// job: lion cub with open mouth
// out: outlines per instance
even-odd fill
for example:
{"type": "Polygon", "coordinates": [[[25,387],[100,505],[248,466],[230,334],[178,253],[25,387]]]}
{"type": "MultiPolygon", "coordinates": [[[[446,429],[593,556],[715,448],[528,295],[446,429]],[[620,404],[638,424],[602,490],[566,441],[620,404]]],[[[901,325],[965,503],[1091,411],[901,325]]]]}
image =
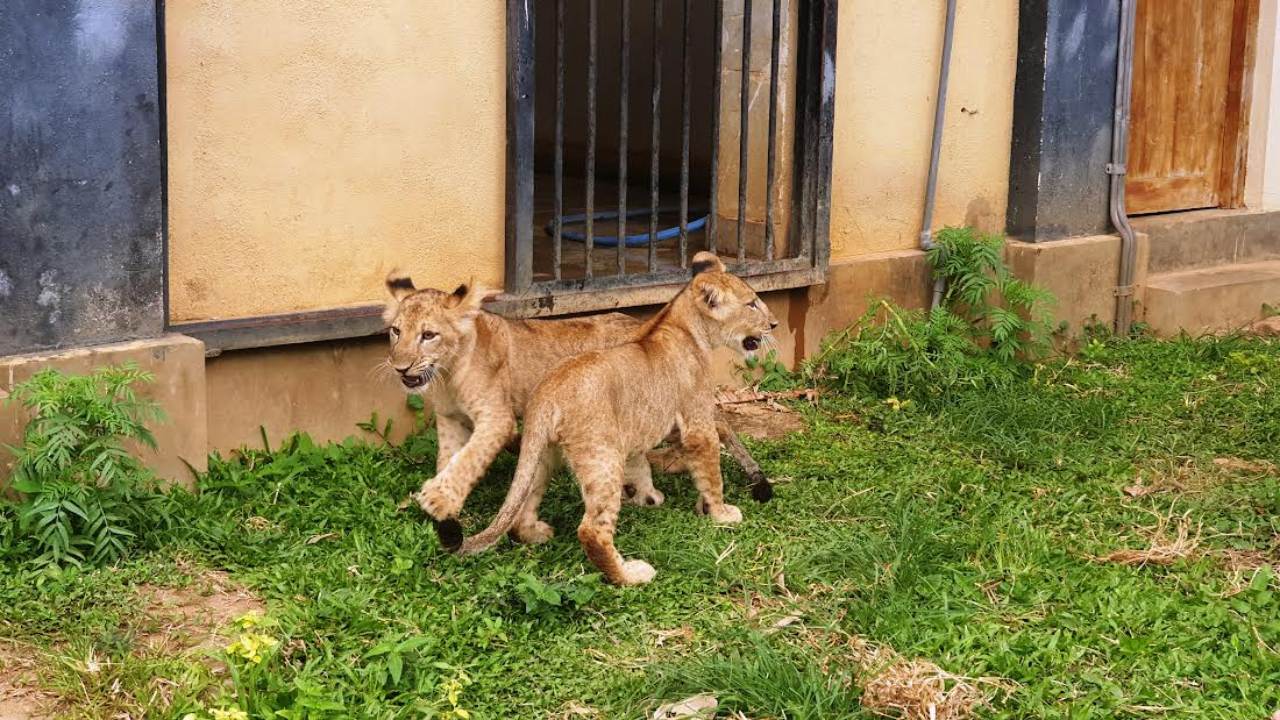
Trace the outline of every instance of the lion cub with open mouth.
{"type": "Polygon", "coordinates": [[[729,273],[714,254],[703,251],[693,257],[694,278],[626,343],[573,358],[546,377],[534,392],[526,409],[523,441],[513,484],[492,525],[463,543],[462,553],[476,553],[489,547],[518,522],[526,527],[535,523],[554,451],[547,446],[556,445],[580,483],[586,510],[577,534],[587,555],[611,583],[626,585],[648,583],[656,571],[642,559],[624,560],[614,546],[614,533],[622,499],[625,466],[659,444],[674,425],[678,429],[688,468],[700,495],[697,510],[722,523],[737,523],[743,518],[739,509],[724,502],[710,356],[717,346],[734,347],[747,356],[758,350],[764,337],[779,323],[747,283],[729,273]]]}

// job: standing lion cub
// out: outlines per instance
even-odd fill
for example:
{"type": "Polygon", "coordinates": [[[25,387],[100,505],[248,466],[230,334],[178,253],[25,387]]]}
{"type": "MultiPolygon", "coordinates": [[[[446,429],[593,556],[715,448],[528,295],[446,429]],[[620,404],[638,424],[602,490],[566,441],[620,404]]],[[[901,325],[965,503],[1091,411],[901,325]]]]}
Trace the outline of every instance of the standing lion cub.
{"type": "MultiPolygon", "coordinates": [[[[434,520],[443,546],[455,551],[463,539],[457,517],[466,499],[504,445],[509,447],[516,432],[516,423],[538,383],[570,357],[622,343],[641,328],[641,321],[616,312],[578,318],[527,320],[509,319],[481,310],[484,299],[493,293],[463,284],[451,293],[415,286],[408,276],[394,271],[386,278],[390,297],[385,315],[391,344],[384,367],[396,373],[406,392],[430,396],[439,442],[435,475],[414,495],[424,511],[434,520]]],[[[719,425],[720,439],[749,477],[754,498],[765,502],[772,494],[768,479],[732,430],[723,421],[719,425]]],[[[644,506],[661,505],[665,496],[653,486],[649,464],[639,457],[628,469],[627,501],[644,506]]],[[[512,536],[521,542],[540,542],[550,538],[551,528],[542,522],[513,527],[512,536]]],[[[684,465],[677,446],[654,462],[671,472],[681,472],[684,465]]]]}
{"type": "Polygon", "coordinates": [[[577,356],[551,373],[536,388],[526,409],[524,434],[515,479],[501,509],[489,527],[463,543],[462,553],[476,553],[494,544],[509,528],[537,525],[538,506],[548,478],[546,470],[551,445],[556,445],[580,483],[586,510],[577,534],[587,555],[611,583],[626,585],[650,582],[656,571],[643,560],[624,560],[615,547],[614,536],[628,465],[644,461],[645,453],[658,445],[674,425],[678,430],[686,464],[700,493],[697,509],[720,523],[737,523],[743,518],[738,508],[724,503],[711,368],[711,352],[718,346],[737,348],[746,355],[753,353],[778,322],[748,284],[728,273],[716,255],[703,251],[693,257],[694,278],[625,344],[577,356]]]}

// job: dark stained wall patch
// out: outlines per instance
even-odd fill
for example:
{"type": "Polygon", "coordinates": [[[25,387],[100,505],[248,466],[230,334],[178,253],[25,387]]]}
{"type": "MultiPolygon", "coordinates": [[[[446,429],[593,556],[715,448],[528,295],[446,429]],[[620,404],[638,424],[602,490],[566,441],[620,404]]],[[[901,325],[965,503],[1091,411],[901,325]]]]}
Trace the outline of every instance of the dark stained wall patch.
{"type": "Polygon", "coordinates": [[[163,282],[162,167],[155,3],[108,0],[3,0],[0,4],[0,355],[153,336],[164,330],[163,282]]]}

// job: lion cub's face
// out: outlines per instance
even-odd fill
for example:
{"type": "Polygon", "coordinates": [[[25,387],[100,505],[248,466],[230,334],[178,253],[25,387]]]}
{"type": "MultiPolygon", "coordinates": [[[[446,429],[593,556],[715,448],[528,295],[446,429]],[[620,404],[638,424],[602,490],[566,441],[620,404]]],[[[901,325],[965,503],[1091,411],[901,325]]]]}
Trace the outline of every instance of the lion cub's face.
{"type": "Polygon", "coordinates": [[[700,311],[711,321],[707,324],[722,345],[738,349],[745,357],[753,357],[778,323],[766,305],[742,279],[725,271],[724,265],[714,254],[703,251],[694,256],[692,266],[696,274],[690,285],[690,290],[700,311]]]}
{"type": "Polygon", "coordinates": [[[480,311],[480,303],[486,295],[484,291],[469,289],[467,285],[461,285],[452,294],[433,289],[416,289],[408,277],[394,273],[386,279],[391,298],[382,319],[388,324],[390,346],[387,365],[397,373],[404,388],[410,392],[422,392],[444,371],[460,349],[475,333],[475,318],[480,311]]]}

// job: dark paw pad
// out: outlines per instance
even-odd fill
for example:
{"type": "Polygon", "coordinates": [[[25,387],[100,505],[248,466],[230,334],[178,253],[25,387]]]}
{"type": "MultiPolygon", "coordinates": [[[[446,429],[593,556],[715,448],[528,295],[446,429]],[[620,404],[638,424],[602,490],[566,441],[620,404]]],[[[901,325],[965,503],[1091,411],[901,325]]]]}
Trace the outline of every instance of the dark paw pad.
{"type": "Polygon", "coordinates": [[[656,500],[653,496],[648,496],[645,500],[646,505],[651,506],[656,505],[656,500]]]}
{"type": "Polygon", "coordinates": [[[698,514],[702,515],[706,515],[709,511],[709,507],[708,503],[704,500],[700,499],[697,506],[697,510],[698,514]]]}
{"type": "Polygon", "coordinates": [[[636,487],[633,485],[627,484],[623,486],[623,491],[626,497],[630,498],[634,497],[637,491],[636,487]]]}
{"type": "Polygon", "coordinates": [[[759,479],[755,480],[751,486],[751,493],[753,498],[757,501],[763,503],[770,501],[773,496],[773,487],[767,479],[762,476],[759,479]]]}
{"type": "Polygon", "coordinates": [[[450,552],[455,552],[462,546],[464,539],[464,533],[461,525],[456,518],[447,518],[434,523],[436,532],[442,546],[450,552]]]}

